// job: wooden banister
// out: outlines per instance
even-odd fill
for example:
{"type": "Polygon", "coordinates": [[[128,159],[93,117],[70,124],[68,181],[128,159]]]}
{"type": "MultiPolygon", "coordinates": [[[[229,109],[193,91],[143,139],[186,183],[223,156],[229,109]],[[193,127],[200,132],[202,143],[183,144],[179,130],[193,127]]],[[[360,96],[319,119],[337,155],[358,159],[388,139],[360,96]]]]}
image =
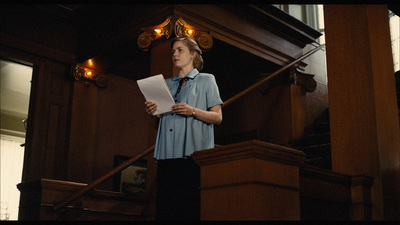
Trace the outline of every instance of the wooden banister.
{"type": "MultiPolygon", "coordinates": [[[[105,175],[94,181],[66,199],[55,205],[53,209],[56,211],[60,209],[83,195],[94,188],[102,183],[117,173],[128,167],[129,165],[151,153],[154,149],[155,145],[153,145],[147,149],[136,156],[126,161],[105,175]]],[[[255,88],[276,76],[287,69],[291,67],[295,64],[311,55],[317,51],[325,46],[324,44],[313,49],[308,52],[287,65],[281,68],[267,77],[258,82],[224,102],[225,103],[221,106],[225,107],[251,91],[255,88]]]]}
{"type": "Polygon", "coordinates": [[[121,171],[129,166],[136,161],[142,158],[151,153],[154,149],[155,145],[150,146],[152,147],[147,148],[147,149],[136,156],[124,162],[105,175],[94,181],[66,199],[55,205],[53,209],[56,211],[60,209],[75,200],[102,183],[117,173],[121,171]]]}
{"type": "Polygon", "coordinates": [[[326,45],[322,44],[303,55],[292,62],[281,68],[276,71],[267,77],[254,84],[241,92],[232,97],[226,101],[224,102],[223,107],[225,107],[235,101],[248,93],[262,84],[276,76],[294,65],[295,64],[311,55],[326,45]]]}

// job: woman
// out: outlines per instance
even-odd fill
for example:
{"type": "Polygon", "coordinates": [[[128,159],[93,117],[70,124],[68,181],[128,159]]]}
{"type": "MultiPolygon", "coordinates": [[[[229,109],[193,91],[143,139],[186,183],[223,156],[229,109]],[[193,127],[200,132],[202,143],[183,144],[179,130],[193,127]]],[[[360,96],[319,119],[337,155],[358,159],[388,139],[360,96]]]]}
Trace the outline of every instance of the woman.
{"type": "MultiPolygon", "coordinates": [[[[200,196],[199,192],[200,178],[200,170],[190,157],[193,152],[214,147],[214,124],[222,123],[222,111],[221,107],[223,103],[219,95],[219,91],[213,74],[199,73],[203,66],[202,52],[194,39],[187,37],[182,37],[171,40],[172,56],[172,61],[179,70],[179,74],[172,78],[165,80],[176,104],[172,106],[172,112],[166,113],[153,118],[159,118],[157,139],[155,144],[154,157],[157,161],[158,166],[157,187],[157,220],[200,220],[200,196]]],[[[157,109],[157,102],[145,101],[146,112],[150,115],[157,109]]]]}

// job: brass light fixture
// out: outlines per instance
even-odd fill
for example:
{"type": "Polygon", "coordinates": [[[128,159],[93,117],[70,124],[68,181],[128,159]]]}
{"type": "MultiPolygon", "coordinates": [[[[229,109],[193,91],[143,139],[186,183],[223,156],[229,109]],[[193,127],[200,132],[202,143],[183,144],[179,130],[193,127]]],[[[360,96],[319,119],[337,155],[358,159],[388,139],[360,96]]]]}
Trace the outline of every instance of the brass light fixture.
{"type": "Polygon", "coordinates": [[[145,51],[148,51],[150,46],[153,41],[162,38],[169,39],[173,33],[177,37],[181,37],[186,36],[191,37],[196,40],[204,52],[212,48],[213,40],[211,36],[206,31],[206,30],[194,27],[186,23],[182,18],[168,17],[164,22],[158,25],[150,27],[142,28],[140,29],[144,32],[140,34],[137,41],[138,47],[145,51]]]}
{"type": "Polygon", "coordinates": [[[86,86],[88,86],[90,81],[94,82],[99,87],[103,88],[107,86],[108,84],[108,80],[104,73],[87,68],[86,68],[76,65],[73,70],[72,72],[73,76],[77,81],[81,80],[84,81],[86,86]]]}

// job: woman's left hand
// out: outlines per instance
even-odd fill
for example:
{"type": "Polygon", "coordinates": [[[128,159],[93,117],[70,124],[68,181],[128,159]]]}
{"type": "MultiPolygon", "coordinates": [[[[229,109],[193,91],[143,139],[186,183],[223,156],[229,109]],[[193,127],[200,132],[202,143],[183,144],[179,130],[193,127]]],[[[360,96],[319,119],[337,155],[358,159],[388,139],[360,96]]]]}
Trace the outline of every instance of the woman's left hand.
{"type": "Polygon", "coordinates": [[[176,114],[186,116],[191,116],[193,113],[193,107],[185,103],[178,103],[172,106],[172,111],[176,114]]]}

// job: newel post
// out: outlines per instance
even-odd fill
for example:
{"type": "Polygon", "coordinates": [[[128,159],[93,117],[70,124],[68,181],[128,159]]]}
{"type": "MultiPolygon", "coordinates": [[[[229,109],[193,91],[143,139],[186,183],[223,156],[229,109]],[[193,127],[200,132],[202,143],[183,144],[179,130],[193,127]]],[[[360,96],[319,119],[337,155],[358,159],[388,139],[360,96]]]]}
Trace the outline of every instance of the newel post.
{"type": "Polygon", "coordinates": [[[193,153],[193,159],[201,168],[201,220],[300,220],[300,200],[299,169],[304,163],[305,157],[304,153],[293,149],[255,140],[253,140],[207,150],[200,151],[193,153]]]}

